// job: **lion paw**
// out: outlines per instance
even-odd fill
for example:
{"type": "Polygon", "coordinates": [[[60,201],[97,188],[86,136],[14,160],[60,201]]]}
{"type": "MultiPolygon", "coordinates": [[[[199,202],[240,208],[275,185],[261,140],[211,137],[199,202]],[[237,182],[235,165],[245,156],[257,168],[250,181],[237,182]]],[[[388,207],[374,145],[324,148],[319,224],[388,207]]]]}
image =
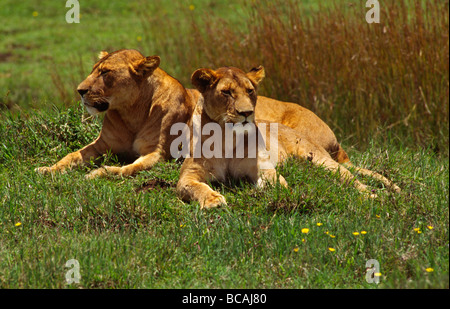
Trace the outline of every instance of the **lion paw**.
{"type": "Polygon", "coordinates": [[[222,205],[227,205],[227,203],[225,197],[220,194],[216,192],[214,192],[209,196],[205,198],[203,202],[201,200],[200,205],[202,209],[208,208],[214,208],[218,207],[222,205]]]}
{"type": "Polygon", "coordinates": [[[288,188],[288,184],[284,177],[280,175],[279,178],[279,183],[283,186],[287,188],[288,188]]]}
{"type": "Polygon", "coordinates": [[[401,188],[394,184],[391,186],[391,188],[392,190],[397,193],[401,193],[401,188]]]}
{"type": "Polygon", "coordinates": [[[374,193],[370,192],[363,192],[363,196],[368,199],[374,199],[378,198],[378,195],[374,193]]]}
{"type": "MultiPolygon", "coordinates": [[[[256,186],[258,189],[262,189],[266,187],[268,183],[269,183],[273,184],[273,180],[267,178],[260,177],[257,181],[256,186]]],[[[281,185],[287,188],[289,187],[287,182],[284,177],[280,175],[278,180],[281,185]]]]}
{"type": "Polygon", "coordinates": [[[92,179],[100,177],[105,177],[110,175],[127,176],[123,174],[124,169],[120,167],[110,166],[106,166],[99,168],[92,171],[84,177],[87,179],[92,179]]]}
{"type": "Polygon", "coordinates": [[[37,167],[39,168],[35,168],[34,171],[40,174],[45,175],[43,174],[48,174],[52,172],[52,169],[49,167],[37,167]]]}
{"type": "Polygon", "coordinates": [[[92,171],[84,177],[87,179],[91,180],[95,178],[102,177],[106,176],[107,174],[107,170],[104,168],[99,168],[92,171]]]}
{"type": "Polygon", "coordinates": [[[53,174],[57,172],[62,173],[62,174],[66,173],[66,169],[64,168],[58,167],[60,168],[54,167],[39,167],[34,169],[34,171],[38,173],[43,175],[48,174],[53,174]]]}

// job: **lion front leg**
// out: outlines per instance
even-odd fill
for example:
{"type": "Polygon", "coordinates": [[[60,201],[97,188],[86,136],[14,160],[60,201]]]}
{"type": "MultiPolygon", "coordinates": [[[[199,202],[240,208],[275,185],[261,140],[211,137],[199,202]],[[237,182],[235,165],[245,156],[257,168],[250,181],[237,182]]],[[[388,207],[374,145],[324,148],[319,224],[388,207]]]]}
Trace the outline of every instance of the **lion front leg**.
{"type": "Polygon", "coordinates": [[[136,174],[137,172],[150,169],[159,161],[163,158],[162,157],[159,151],[158,151],[140,157],[135,161],[131,164],[120,167],[110,166],[104,166],[95,170],[91,171],[86,177],[88,179],[93,179],[99,177],[104,177],[110,175],[115,175],[125,177],[132,176],[136,174]]]}
{"type": "Polygon", "coordinates": [[[205,183],[193,180],[184,179],[180,179],[177,185],[177,193],[183,200],[188,201],[198,201],[200,205],[201,209],[206,209],[219,207],[221,205],[227,205],[225,197],[219,193],[215,191],[205,183]]]}
{"type": "Polygon", "coordinates": [[[272,154],[272,156],[276,155],[277,159],[273,162],[272,162],[270,154],[267,150],[263,149],[258,151],[257,170],[257,179],[256,184],[257,188],[263,188],[269,183],[274,185],[278,182],[284,187],[288,188],[288,184],[283,176],[279,175],[278,177],[275,167],[276,163],[277,163],[279,154],[272,154]]]}
{"type": "Polygon", "coordinates": [[[98,148],[98,142],[91,143],[93,144],[88,145],[80,150],[74,152],[67,155],[57,163],[49,167],[41,167],[35,168],[35,171],[41,174],[45,174],[59,172],[63,173],[67,170],[83,164],[92,160],[94,160],[99,157],[102,153],[98,148]]]}
{"type": "Polygon", "coordinates": [[[180,178],[177,184],[177,193],[184,201],[199,201],[201,209],[217,207],[221,205],[227,205],[225,197],[211,188],[206,182],[207,181],[206,172],[199,166],[190,168],[187,166],[191,163],[188,158],[183,164],[180,174],[180,178]]]}

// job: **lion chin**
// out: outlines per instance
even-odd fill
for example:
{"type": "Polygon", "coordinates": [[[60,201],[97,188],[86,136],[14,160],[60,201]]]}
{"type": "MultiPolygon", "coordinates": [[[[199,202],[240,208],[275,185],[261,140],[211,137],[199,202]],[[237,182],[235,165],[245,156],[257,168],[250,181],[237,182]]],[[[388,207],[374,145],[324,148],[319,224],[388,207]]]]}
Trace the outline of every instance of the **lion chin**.
{"type": "Polygon", "coordinates": [[[232,129],[235,134],[240,135],[250,135],[256,132],[255,123],[252,121],[243,121],[241,122],[233,123],[233,127],[232,129]]]}
{"type": "Polygon", "coordinates": [[[109,107],[109,103],[107,102],[101,102],[97,103],[97,102],[92,103],[87,101],[83,98],[82,99],[82,103],[85,107],[89,114],[94,116],[106,111],[109,107]]]}
{"type": "Polygon", "coordinates": [[[255,132],[255,127],[254,118],[250,117],[242,119],[244,117],[232,117],[227,116],[223,117],[223,122],[232,126],[232,131],[236,134],[240,135],[244,135],[251,134],[255,132]]]}

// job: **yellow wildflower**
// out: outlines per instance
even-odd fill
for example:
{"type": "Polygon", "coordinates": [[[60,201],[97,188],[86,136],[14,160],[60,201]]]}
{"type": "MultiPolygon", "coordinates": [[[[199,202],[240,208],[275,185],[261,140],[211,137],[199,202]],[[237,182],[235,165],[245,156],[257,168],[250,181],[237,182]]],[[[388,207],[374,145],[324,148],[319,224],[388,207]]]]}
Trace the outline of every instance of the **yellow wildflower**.
{"type": "Polygon", "coordinates": [[[428,229],[431,230],[435,227],[432,226],[431,225],[427,226],[428,229]]]}
{"type": "Polygon", "coordinates": [[[324,223],[319,223],[321,222],[317,223],[317,226],[322,226],[323,224],[324,223]]]}
{"type": "Polygon", "coordinates": [[[297,248],[296,246],[294,249],[294,252],[298,252],[299,250],[298,246],[297,248]]]}
{"type": "Polygon", "coordinates": [[[34,11],[32,14],[33,17],[36,17],[40,14],[36,11],[34,11]]]}
{"type": "Polygon", "coordinates": [[[433,272],[435,270],[432,268],[426,268],[425,270],[429,273],[433,272]]]}
{"type": "Polygon", "coordinates": [[[141,42],[142,41],[142,37],[141,36],[137,36],[137,38],[136,38],[138,42],[141,42]]]}
{"type": "Polygon", "coordinates": [[[353,232],[352,234],[355,236],[359,235],[359,232],[353,232]]]}
{"type": "Polygon", "coordinates": [[[17,227],[22,225],[22,223],[20,222],[18,222],[14,225],[17,227]]]}
{"type": "Polygon", "coordinates": [[[367,235],[367,231],[361,231],[361,234],[365,235],[366,233],[367,235]]]}
{"type": "Polygon", "coordinates": [[[195,8],[195,6],[191,4],[190,6],[189,4],[189,10],[193,11],[195,8]]]}
{"type": "Polygon", "coordinates": [[[308,228],[304,228],[300,231],[303,233],[307,234],[309,231],[309,229],[308,228]]]}
{"type": "Polygon", "coordinates": [[[379,277],[381,277],[382,274],[378,272],[379,273],[374,273],[374,276],[379,277]]]}
{"type": "Polygon", "coordinates": [[[335,249],[330,247],[327,249],[331,252],[334,252],[335,250],[335,249]]]}

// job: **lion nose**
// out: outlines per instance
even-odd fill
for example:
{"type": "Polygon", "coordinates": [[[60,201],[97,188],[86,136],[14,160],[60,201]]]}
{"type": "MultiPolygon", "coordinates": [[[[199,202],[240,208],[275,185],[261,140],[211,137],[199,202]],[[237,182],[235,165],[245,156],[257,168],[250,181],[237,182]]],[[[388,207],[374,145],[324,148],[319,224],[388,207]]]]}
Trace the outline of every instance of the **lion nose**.
{"type": "Polygon", "coordinates": [[[238,114],[245,117],[246,118],[252,115],[253,113],[253,111],[238,111],[238,114]]]}
{"type": "Polygon", "coordinates": [[[77,90],[81,97],[84,97],[82,96],[88,92],[88,90],[86,89],[77,89],[77,90]]]}

